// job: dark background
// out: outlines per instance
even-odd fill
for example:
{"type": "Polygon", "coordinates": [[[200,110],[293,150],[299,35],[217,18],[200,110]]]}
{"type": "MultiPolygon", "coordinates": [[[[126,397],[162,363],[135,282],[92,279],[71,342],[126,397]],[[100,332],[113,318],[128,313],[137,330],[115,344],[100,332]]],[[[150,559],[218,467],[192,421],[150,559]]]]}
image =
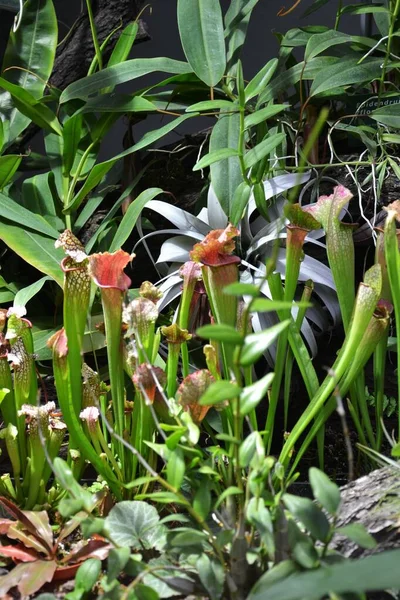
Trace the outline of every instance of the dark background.
{"type": "MultiPolygon", "coordinates": [[[[308,17],[301,17],[305,10],[312,5],[313,0],[302,0],[299,6],[286,16],[280,18],[277,14],[283,6],[287,9],[293,5],[295,0],[260,0],[253,11],[242,57],[245,78],[249,79],[270,59],[277,55],[279,47],[274,32],[284,33],[292,28],[310,25],[322,25],[333,27],[338,4],[337,0],[331,0],[323,7],[308,17]]],[[[176,15],[177,0],[150,0],[151,9],[147,7],[142,17],[146,21],[151,40],[134,46],[130,58],[140,58],[162,56],[185,60],[180,43],[176,15]]],[[[86,3],[82,0],[53,0],[59,20],[59,39],[64,37],[86,3]]],[[[102,160],[122,150],[122,139],[126,129],[126,124],[122,118],[113,129],[104,142],[100,155],[102,160]]],[[[2,11],[0,15],[0,58],[2,58],[13,19],[13,14],[2,11]]],[[[162,79],[162,75],[157,73],[121,86],[118,90],[128,93],[162,79]]],[[[136,139],[140,138],[146,131],[156,128],[165,123],[165,116],[153,116],[136,126],[136,139]]],[[[342,19],[340,29],[348,33],[360,34],[360,16],[345,15],[342,19]]],[[[197,118],[186,122],[179,128],[179,133],[189,133],[203,128],[210,124],[204,118],[200,124],[197,118]]],[[[162,145],[171,142],[176,138],[177,133],[173,133],[162,140],[162,145]]],[[[229,6],[231,0],[220,0],[224,13],[229,6]]],[[[36,139],[31,148],[40,150],[40,141],[36,139]]]]}

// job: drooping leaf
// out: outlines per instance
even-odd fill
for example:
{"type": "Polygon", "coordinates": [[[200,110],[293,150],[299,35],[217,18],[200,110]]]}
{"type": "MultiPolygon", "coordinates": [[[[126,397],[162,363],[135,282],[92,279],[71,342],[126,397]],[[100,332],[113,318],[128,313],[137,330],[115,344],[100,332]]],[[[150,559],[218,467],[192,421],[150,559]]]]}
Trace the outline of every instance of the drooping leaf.
{"type": "Polygon", "coordinates": [[[17,254],[27,262],[56,281],[62,288],[63,284],[63,273],[60,265],[61,261],[65,256],[63,250],[54,248],[54,238],[50,238],[34,231],[18,226],[10,221],[0,219],[0,239],[17,254]]]}
{"type": "Polygon", "coordinates": [[[190,0],[178,0],[177,9],[178,26],[183,49],[189,64],[198,77],[210,87],[214,87],[221,79],[225,72],[226,62],[223,24],[221,8],[219,0],[198,0],[194,2],[190,0]]]}
{"type": "MultiPolygon", "coordinates": [[[[2,75],[8,81],[29,92],[34,98],[38,99],[43,95],[45,84],[52,72],[58,38],[57,21],[52,0],[29,0],[24,6],[21,24],[17,31],[10,34],[9,40],[2,64],[2,75]]],[[[8,143],[12,142],[25,128],[31,120],[20,113],[14,105],[8,92],[2,92],[0,96],[0,112],[9,125],[8,143]]]]}
{"type": "Polygon", "coordinates": [[[106,68],[101,71],[72,83],[61,93],[60,102],[63,103],[78,98],[86,99],[89,96],[107,87],[114,87],[118,85],[157,71],[175,74],[183,74],[190,73],[192,70],[188,63],[167,58],[160,57],[158,58],[134,59],[106,68]]]}
{"type": "Polygon", "coordinates": [[[376,58],[367,59],[359,64],[359,58],[351,58],[344,60],[340,60],[338,64],[335,64],[322,70],[315,76],[310,92],[310,96],[314,96],[340,87],[366,82],[370,82],[380,78],[382,70],[382,58],[376,58]]]}
{"type": "Polygon", "coordinates": [[[45,282],[51,280],[50,276],[46,276],[32,284],[24,288],[20,289],[17,293],[14,298],[14,306],[26,306],[30,299],[31,299],[40,291],[43,286],[45,282]]]}

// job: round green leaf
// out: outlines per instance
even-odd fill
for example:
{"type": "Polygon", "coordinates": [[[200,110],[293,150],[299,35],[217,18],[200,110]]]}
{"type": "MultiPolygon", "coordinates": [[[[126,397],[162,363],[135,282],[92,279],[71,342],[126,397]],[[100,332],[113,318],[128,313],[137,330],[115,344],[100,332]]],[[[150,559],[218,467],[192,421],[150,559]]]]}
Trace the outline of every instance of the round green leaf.
{"type": "Polygon", "coordinates": [[[159,523],[159,517],[157,509],[146,502],[138,501],[122,501],[113,507],[106,519],[105,526],[110,536],[117,545],[122,547],[127,546],[134,548],[145,548],[149,549],[154,547],[164,534],[164,528],[159,523]]]}

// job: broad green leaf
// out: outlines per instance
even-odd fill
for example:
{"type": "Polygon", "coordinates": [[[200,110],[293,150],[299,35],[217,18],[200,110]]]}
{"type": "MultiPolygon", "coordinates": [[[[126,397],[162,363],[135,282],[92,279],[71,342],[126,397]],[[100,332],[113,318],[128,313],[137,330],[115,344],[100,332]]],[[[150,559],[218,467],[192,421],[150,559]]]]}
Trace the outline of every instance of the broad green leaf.
{"type": "MultiPolygon", "coordinates": [[[[230,205],[235,191],[242,180],[239,157],[232,157],[211,165],[211,182],[215,193],[225,214],[229,216],[230,210],[230,205]]],[[[214,152],[221,149],[230,148],[238,150],[239,142],[240,119],[238,114],[227,114],[221,113],[221,114],[211,133],[209,148],[210,152],[214,152]]]]}
{"type": "Polygon", "coordinates": [[[186,112],[217,111],[215,110],[237,111],[239,107],[234,102],[227,100],[207,100],[195,103],[186,108],[186,112]]]}
{"type": "Polygon", "coordinates": [[[175,74],[183,74],[190,73],[192,70],[188,63],[163,57],[158,58],[132,59],[120,64],[105,68],[101,71],[72,83],[62,93],[60,99],[60,104],[76,98],[80,98],[84,99],[91,95],[107,87],[114,87],[119,84],[125,83],[153,72],[163,72],[175,74]]]}
{"type": "Polygon", "coordinates": [[[19,166],[23,156],[17,155],[6,155],[4,156],[0,156],[0,190],[8,183],[12,180],[12,178],[17,170],[19,166]]]}
{"type": "Polygon", "coordinates": [[[203,338],[218,341],[229,343],[237,344],[241,344],[243,341],[243,336],[233,327],[229,325],[221,324],[214,324],[210,325],[205,325],[197,329],[196,334],[203,338]]]}
{"type": "Polygon", "coordinates": [[[51,277],[46,276],[28,286],[18,291],[14,298],[13,305],[16,306],[20,306],[25,307],[28,302],[41,290],[45,282],[51,280],[51,277]]]}
{"type": "Polygon", "coordinates": [[[118,64],[123,63],[128,57],[134,43],[138,30],[138,24],[136,21],[129,23],[121,33],[117,42],[113,50],[108,63],[106,67],[111,67],[118,64]]]}
{"type": "Polygon", "coordinates": [[[12,102],[18,110],[21,113],[40,127],[44,129],[52,131],[60,135],[62,134],[62,130],[56,115],[46,105],[41,103],[29,92],[23,88],[10,82],[5,79],[0,77],[0,88],[9,92],[12,98],[12,102]]]}
{"type": "Polygon", "coordinates": [[[251,168],[265,157],[272,153],[275,148],[281,144],[286,137],[286,134],[282,133],[278,133],[269,136],[246,153],[244,158],[246,170],[247,169],[251,168]]]}
{"type": "Polygon", "coordinates": [[[340,491],[337,485],[329,479],[327,475],[319,469],[313,467],[309,469],[309,479],[314,497],[329,514],[336,515],[340,504],[340,491]]]}
{"type": "Polygon", "coordinates": [[[330,30],[323,33],[313,35],[308,41],[305,51],[305,61],[308,61],[314,58],[332,46],[343,44],[351,41],[351,36],[334,30],[330,30]]]}
{"type": "Polygon", "coordinates": [[[291,514],[302,523],[314,538],[322,542],[326,542],[330,532],[330,525],[328,519],[322,511],[312,500],[290,494],[284,494],[283,497],[284,504],[291,514]]]}
{"type": "Polygon", "coordinates": [[[258,124],[265,121],[288,108],[288,104],[278,104],[274,105],[271,105],[264,108],[256,111],[246,116],[244,124],[246,130],[250,127],[258,124]]]}
{"type": "MultiPolygon", "coordinates": [[[[52,0],[29,0],[24,5],[21,24],[17,31],[10,33],[9,41],[5,53],[1,71],[4,78],[8,81],[29,92],[34,98],[39,99],[43,94],[46,83],[52,72],[58,38],[57,21],[52,0]]],[[[0,93],[0,113],[3,119],[9,122],[8,144],[12,143],[15,138],[22,132],[31,120],[19,112],[13,103],[8,92],[0,93]]]]}
{"type": "Polygon", "coordinates": [[[185,120],[196,115],[182,115],[161,128],[148,132],[143,136],[141,140],[129,148],[108,161],[95,165],[85,183],[69,204],[65,207],[64,211],[76,211],[89,192],[95,187],[118,160],[132,153],[150,145],[180,125],[185,120]]]}
{"type": "Polygon", "coordinates": [[[369,549],[373,549],[377,547],[377,542],[374,538],[365,528],[361,523],[351,523],[335,530],[335,533],[342,535],[347,537],[353,541],[362,548],[369,549]]]}
{"type": "Polygon", "coordinates": [[[11,222],[0,218],[0,239],[17,254],[27,262],[56,281],[63,288],[63,273],[60,264],[65,255],[63,251],[54,247],[54,238],[50,238],[38,233],[25,228],[24,226],[19,227],[11,222]]]}
{"type": "Polygon", "coordinates": [[[219,563],[215,558],[210,558],[207,554],[202,553],[196,562],[196,567],[200,580],[205,588],[211,600],[219,600],[223,593],[224,589],[225,575],[224,566],[219,563]]]}
{"type": "Polygon", "coordinates": [[[241,394],[241,388],[237,385],[231,382],[222,380],[220,381],[216,381],[209,386],[206,391],[201,397],[199,401],[199,405],[211,405],[215,404],[236,398],[241,394]]]}
{"type": "MultiPolygon", "coordinates": [[[[315,77],[310,92],[310,96],[314,96],[323,92],[344,86],[352,85],[375,80],[380,78],[382,71],[382,58],[376,58],[367,59],[360,64],[358,58],[351,58],[346,60],[341,59],[338,63],[320,71],[315,77]]],[[[389,63],[388,68],[391,68],[389,63]]]]}
{"type": "Polygon", "coordinates": [[[332,594],[340,595],[351,592],[360,593],[377,590],[400,589],[400,572],[398,568],[400,557],[400,550],[391,550],[356,560],[348,560],[300,573],[289,574],[272,583],[270,580],[274,570],[268,572],[260,578],[247,596],[247,600],[301,600],[305,598],[312,598],[316,600],[332,594]]]}
{"type": "Polygon", "coordinates": [[[149,188],[141,193],[129,206],[119,226],[111,244],[109,251],[113,252],[121,248],[131,234],[142,211],[145,205],[155,197],[164,191],[160,188],[149,188]]]}
{"type": "Polygon", "coordinates": [[[96,558],[87,558],[84,562],[79,568],[75,576],[75,589],[80,589],[87,593],[91,592],[92,589],[98,580],[101,570],[102,564],[100,559],[96,558]]]}
{"type": "Polygon", "coordinates": [[[111,510],[105,520],[105,527],[111,538],[118,546],[122,547],[126,546],[139,550],[143,548],[150,549],[155,547],[164,534],[164,528],[159,522],[160,518],[157,510],[154,506],[142,501],[122,501],[115,505],[111,510]]]}
{"type": "Polygon", "coordinates": [[[222,78],[225,72],[226,62],[223,22],[221,8],[219,0],[183,0],[178,0],[177,9],[178,26],[183,49],[189,64],[198,77],[210,87],[214,87],[222,78]]]}
{"type": "Polygon", "coordinates": [[[28,210],[15,202],[4,194],[0,192],[0,216],[1,220],[5,219],[11,222],[18,223],[21,229],[25,229],[27,228],[46,235],[55,239],[57,239],[59,235],[58,231],[51,227],[43,217],[28,210]]]}
{"type": "Polygon", "coordinates": [[[214,151],[207,154],[200,159],[193,168],[193,171],[197,171],[209,166],[221,160],[229,158],[233,156],[238,156],[238,150],[231,148],[225,148],[218,150],[214,151]]]}
{"type": "Polygon", "coordinates": [[[274,377],[274,373],[269,373],[253,384],[244,388],[240,397],[240,413],[242,417],[250,413],[259,403],[262,399],[266,398],[266,394],[272,383],[274,377]]]}
{"type": "Polygon", "coordinates": [[[242,468],[246,468],[252,463],[254,456],[256,459],[255,469],[259,466],[265,457],[265,452],[264,443],[260,434],[258,431],[253,431],[246,437],[240,446],[239,451],[239,463],[242,468]],[[261,460],[257,466],[257,459],[261,460]]]}
{"type": "Polygon", "coordinates": [[[392,105],[380,106],[380,107],[371,112],[368,116],[378,122],[393,128],[400,129],[400,104],[394,104],[392,105]]]}
{"type": "Polygon", "coordinates": [[[275,341],[281,332],[288,326],[290,322],[288,319],[261,332],[248,335],[245,339],[241,354],[240,362],[242,366],[249,366],[256,362],[262,355],[275,341]]]}
{"type": "Polygon", "coordinates": [[[266,87],[273,76],[277,68],[278,64],[278,59],[274,58],[267,62],[265,66],[258,72],[248,84],[245,89],[245,93],[246,103],[254,97],[260,94],[266,87]]]}

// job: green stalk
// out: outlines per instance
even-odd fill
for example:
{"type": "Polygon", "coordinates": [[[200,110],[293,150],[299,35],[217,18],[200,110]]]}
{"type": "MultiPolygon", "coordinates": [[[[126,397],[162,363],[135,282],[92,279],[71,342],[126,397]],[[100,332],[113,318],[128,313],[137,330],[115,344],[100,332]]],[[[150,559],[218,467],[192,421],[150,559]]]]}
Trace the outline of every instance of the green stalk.
{"type": "Polygon", "coordinates": [[[102,70],[103,66],[102,56],[100,47],[98,39],[97,32],[94,20],[94,17],[91,4],[91,0],[86,0],[87,9],[92,37],[93,42],[97,59],[98,67],[99,65],[99,70],[102,70]]]}
{"type": "Polygon", "coordinates": [[[383,439],[383,431],[382,422],[383,414],[384,394],[385,376],[386,362],[387,348],[389,333],[389,329],[387,329],[386,333],[378,344],[374,353],[374,360],[373,364],[374,380],[375,412],[376,441],[375,450],[380,451],[383,439]]]}
{"type": "Polygon", "coordinates": [[[380,265],[375,265],[366,272],[363,283],[361,283],[357,294],[352,320],[344,345],[333,367],[334,377],[328,375],[305,411],[292,430],[280,454],[279,462],[286,464],[293,450],[295,444],[310,423],[317,415],[333,392],[337,382],[344,376],[349,367],[360,344],[367,326],[375,309],[381,290],[382,279],[380,265]]]}

